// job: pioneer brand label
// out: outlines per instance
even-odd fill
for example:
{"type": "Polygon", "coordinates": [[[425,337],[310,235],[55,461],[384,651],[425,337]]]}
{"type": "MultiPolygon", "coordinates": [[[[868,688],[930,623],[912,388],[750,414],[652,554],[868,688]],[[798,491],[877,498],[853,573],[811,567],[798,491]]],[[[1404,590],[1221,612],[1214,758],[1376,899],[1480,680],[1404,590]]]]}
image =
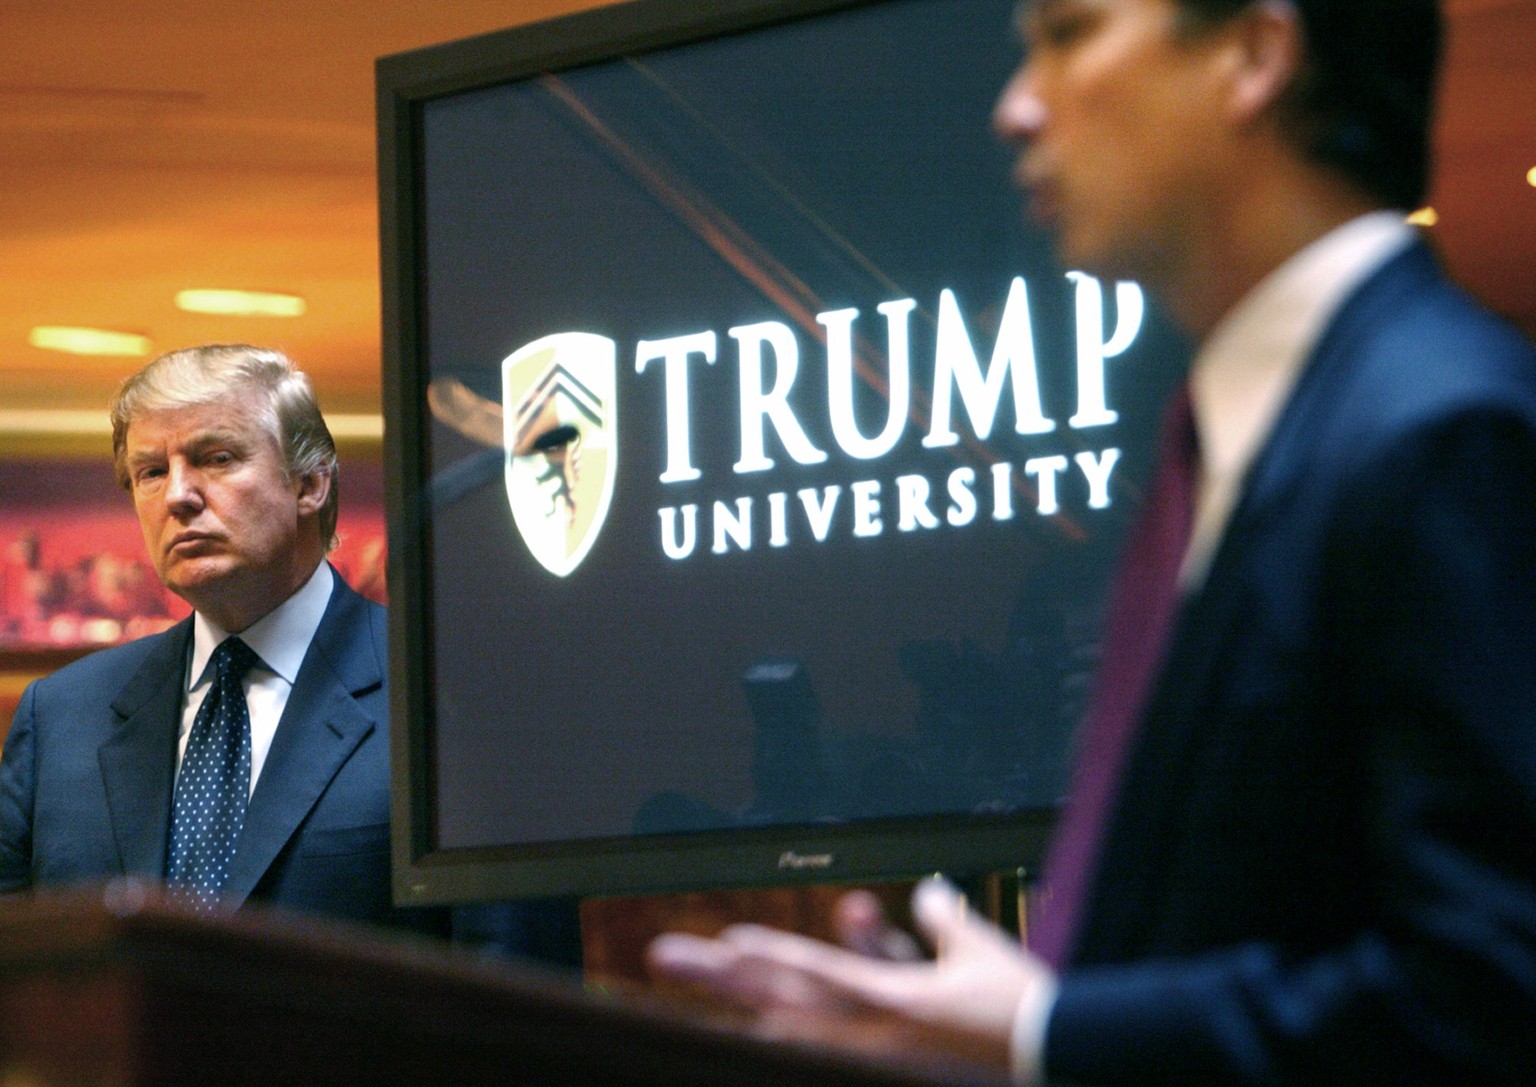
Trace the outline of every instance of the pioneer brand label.
{"type": "Polygon", "coordinates": [[[823,870],[832,868],[835,862],[835,855],[830,853],[817,853],[807,854],[788,849],[779,855],[776,868],[786,871],[823,870]]]}

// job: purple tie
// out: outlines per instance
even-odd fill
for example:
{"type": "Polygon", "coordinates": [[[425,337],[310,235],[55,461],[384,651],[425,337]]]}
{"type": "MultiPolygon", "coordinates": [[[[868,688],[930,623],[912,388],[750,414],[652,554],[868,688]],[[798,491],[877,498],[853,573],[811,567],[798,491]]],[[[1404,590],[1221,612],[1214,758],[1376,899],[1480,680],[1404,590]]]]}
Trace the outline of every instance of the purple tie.
{"type": "Polygon", "coordinates": [[[1197,439],[1187,386],[1178,389],[1163,416],[1155,474],[1145,504],[1116,579],[1094,694],[1085,716],[1070,794],[1045,859],[1043,892],[1028,932],[1031,949],[1058,970],[1069,959],[1104,833],[1112,812],[1122,769],[1165,649],[1179,601],[1178,572],[1188,545],[1193,518],[1195,481],[1198,469],[1197,439]]]}

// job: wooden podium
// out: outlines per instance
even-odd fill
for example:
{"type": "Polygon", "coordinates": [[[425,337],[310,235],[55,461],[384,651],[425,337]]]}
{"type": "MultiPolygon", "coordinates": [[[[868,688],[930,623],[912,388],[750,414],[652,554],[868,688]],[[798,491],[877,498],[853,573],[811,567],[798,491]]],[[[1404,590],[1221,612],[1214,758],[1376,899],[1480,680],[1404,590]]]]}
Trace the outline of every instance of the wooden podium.
{"type": "Polygon", "coordinates": [[[652,999],[594,994],[570,978],[482,962],[449,949],[366,930],[253,910],[207,919],[163,902],[140,884],[117,884],[89,892],[0,902],[0,1084],[39,1087],[178,1085],[387,1085],[647,1087],[736,1084],[758,1087],[925,1087],[992,1082],[961,1069],[939,1065],[916,1069],[799,1046],[769,1043],[652,999]]]}

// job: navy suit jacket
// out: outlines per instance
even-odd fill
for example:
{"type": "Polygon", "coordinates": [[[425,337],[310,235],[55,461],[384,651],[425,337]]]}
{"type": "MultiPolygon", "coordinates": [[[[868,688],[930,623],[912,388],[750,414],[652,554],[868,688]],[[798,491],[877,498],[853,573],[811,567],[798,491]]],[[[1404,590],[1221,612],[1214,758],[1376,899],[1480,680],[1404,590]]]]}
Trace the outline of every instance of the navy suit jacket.
{"type": "Polygon", "coordinates": [[[1217,1084],[1536,1084],[1536,362],[1528,344],[1445,281],[1428,251],[1418,245],[1388,263],[1351,296],[1324,334],[1252,471],[1204,585],[1187,599],[1124,777],[1072,964],[1047,1029],[1046,1069],[1054,1081],[1100,1085],[1217,1084]]]}
{"type": "MultiPolygon", "coordinates": [[[[87,882],[128,875],[159,879],[163,876],[186,660],[192,625],[190,619],[163,633],[93,654],[27,687],[0,760],[0,892],[87,882]]],[[[337,574],[331,599],[301,667],[253,793],[225,892],[229,906],[254,900],[345,919],[442,929],[433,911],[395,911],[390,891],[388,698],[385,610],[352,591],[337,574]]]]}

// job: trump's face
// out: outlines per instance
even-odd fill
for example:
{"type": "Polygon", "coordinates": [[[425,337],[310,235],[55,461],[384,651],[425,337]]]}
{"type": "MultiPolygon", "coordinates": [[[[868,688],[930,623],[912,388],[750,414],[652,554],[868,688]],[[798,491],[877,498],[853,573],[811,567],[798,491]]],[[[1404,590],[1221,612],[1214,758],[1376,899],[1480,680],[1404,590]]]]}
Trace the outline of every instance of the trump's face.
{"type": "Polygon", "coordinates": [[[1029,216],[1055,233],[1064,263],[1102,275],[1156,280],[1158,269],[1179,254],[1213,208],[1214,181],[1223,164],[1213,145],[1222,131],[1222,80],[1232,44],[1217,33],[1197,32],[1184,24],[1174,0],[1031,0],[1021,7],[1020,23],[1027,50],[1025,60],[1004,89],[994,112],[994,128],[1018,150],[1014,180],[1026,195],[1029,216]]]}
{"type": "Polygon", "coordinates": [[[281,603],[305,580],[323,552],[314,518],[328,490],[325,477],[290,478],[276,438],[246,404],[234,400],[145,412],[133,419],[126,432],[125,459],[132,498],[151,560],[163,583],[227,630],[236,633],[281,603]]]}

